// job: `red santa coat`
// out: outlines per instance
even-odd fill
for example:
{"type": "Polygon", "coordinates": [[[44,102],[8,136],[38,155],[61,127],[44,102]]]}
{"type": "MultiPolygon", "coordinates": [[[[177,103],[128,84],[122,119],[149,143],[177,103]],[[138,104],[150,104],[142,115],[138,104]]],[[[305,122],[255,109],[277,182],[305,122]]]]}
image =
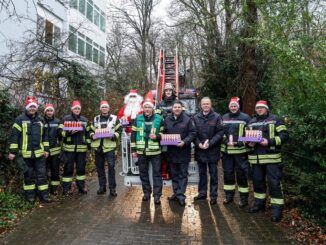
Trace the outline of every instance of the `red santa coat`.
{"type": "MultiPolygon", "coordinates": [[[[132,121],[131,115],[127,116],[125,114],[125,110],[127,105],[125,104],[119,111],[117,115],[118,119],[120,119],[124,117],[125,117],[128,122],[129,126],[126,127],[126,131],[127,133],[131,133],[131,129],[132,121]]],[[[137,116],[143,113],[143,111],[141,107],[138,113],[137,111],[137,116]]]]}

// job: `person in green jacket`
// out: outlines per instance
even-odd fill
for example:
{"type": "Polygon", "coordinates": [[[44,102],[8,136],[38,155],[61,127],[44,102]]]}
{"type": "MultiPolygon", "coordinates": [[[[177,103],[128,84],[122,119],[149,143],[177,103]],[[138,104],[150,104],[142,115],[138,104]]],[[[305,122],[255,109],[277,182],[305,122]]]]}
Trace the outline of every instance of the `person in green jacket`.
{"type": "Polygon", "coordinates": [[[142,184],[143,191],[144,195],[142,199],[144,201],[148,201],[152,192],[152,188],[150,184],[148,169],[149,171],[149,161],[152,165],[153,185],[153,190],[154,202],[156,206],[161,204],[160,198],[162,194],[162,182],[163,184],[161,173],[161,149],[159,144],[161,137],[160,133],[161,133],[163,129],[162,124],[162,120],[160,115],[154,113],[154,102],[152,98],[145,98],[143,105],[143,114],[139,115],[134,121],[132,126],[131,141],[131,145],[133,157],[138,157],[138,164],[140,177],[142,184]]]}

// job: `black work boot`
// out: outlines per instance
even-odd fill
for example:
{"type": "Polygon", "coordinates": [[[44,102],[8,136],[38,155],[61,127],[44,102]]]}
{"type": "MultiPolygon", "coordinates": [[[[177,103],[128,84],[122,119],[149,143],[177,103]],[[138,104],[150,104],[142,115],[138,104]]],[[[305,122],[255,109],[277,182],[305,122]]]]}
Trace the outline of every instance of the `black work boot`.
{"type": "Polygon", "coordinates": [[[243,208],[247,206],[248,205],[248,201],[246,200],[240,200],[238,206],[239,208],[243,208]]]}
{"type": "Polygon", "coordinates": [[[51,203],[51,200],[49,198],[48,191],[43,191],[39,192],[39,199],[41,203],[51,203]]]}
{"type": "Polygon", "coordinates": [[[28,190],[30,191],[25,191],[25,197],[26,201],[30,203],[34,203],[35,201],[35,193],[36,192],[32,191],[28,190]]]}
{"type": "Polygon", "coordinates": [[[81,194],[86,195],[87,193],[87,189],[84,187],[79,187],[78,189],[78,193],[81,194]]]}
{"type": "Polygon", "coordinates": [[[273,204],[271,206],[272,215],[271,220],[272,222],[277,223],[281,221],[282,215],[283,205],[279,205],[273,204]]]}
{"type": "Polygon", "coordinates": [[[106,187],[104,186],[100,186],[98,190],[97,191],[97,195],[102,195],[106,193],[106,187]]]}
{"type": "Polygon", "coordinates": [[[259,205],[254,205],[254,206],[249,208],[248,212],[254,214],[252,213],[256,213],[262,211],[262,212],[265,211],[265,206],[259,205]]]}
{"type": "Polygon", "coordinates": [[[227,197],[223,200],[223,204],[226,205],[233,203],[233,197],[229,196],[225,196],[227,197]]]}
{"type": "Polygon", "coordinates": [[[239,208],[243,208],[247,206],[248,204],[248,194],[240,193],[240,200],[238,206],[239,208]]]}
{"type": "Polygon", "coordinates": [[[116,189],[110,189],[110,196],[116,197],[117,195],[116,189]]]}
{"type": "Polygon", "coordinates": [[[194,197],[194,201],[206,200],[207,198],[207,196],[203,194],[198,194],[198,195],[194,197]]]}

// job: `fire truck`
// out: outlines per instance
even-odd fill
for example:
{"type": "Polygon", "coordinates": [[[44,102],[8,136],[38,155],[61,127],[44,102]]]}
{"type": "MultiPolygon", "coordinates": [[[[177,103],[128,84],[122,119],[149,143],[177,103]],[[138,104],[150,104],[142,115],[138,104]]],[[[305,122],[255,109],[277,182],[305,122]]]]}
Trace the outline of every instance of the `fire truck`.
{"type": "MultiPolygon", "coordinates": [[[[198,112],[197,97],[197,92],[195,89],[185,88],[184,83],[184,77],[179,74],[178,51],[176,47],[174,54],[169,53],[165,50],[161,48],[160,52],[158,66],[159,69],[157,79],[156,90],[152,91],[157,105],[162,99],[165,84],[170,83],[174,86],[177,98],[182,101],[186,113],[192,116],[198,112]]],[[[141,186],[141,181],[139,176],[139,172],[137,164],[138,159],[133,157],[132,155],[130,143],[130,136],[123,130],[121,138],[122,168],[121,174],[124,178],[124,186],[141,186]]],[[[199,181],[199,176],[197,163],[194,159],[194,147],[192,147],[192,156],[188,171],[188,184],[193,184],[197,185],[199,181]]],[[[172,184],[168,174],[167,162],[162,159],[162,172],[163,186],[171,186],[172,184]]],[[[152,173],[150,165],[149,173],[152,173]]]]}

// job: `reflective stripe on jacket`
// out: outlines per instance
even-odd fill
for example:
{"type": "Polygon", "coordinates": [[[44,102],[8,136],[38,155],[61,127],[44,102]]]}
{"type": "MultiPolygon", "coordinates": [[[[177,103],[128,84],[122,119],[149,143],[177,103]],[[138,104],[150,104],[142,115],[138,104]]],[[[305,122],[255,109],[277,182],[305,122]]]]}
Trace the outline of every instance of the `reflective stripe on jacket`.
{"type": "Polygon", "coordinates": [[[149,117],[146,117],[142,114],[136,118],[134,122],[132,127],[131,142],[131,146],[133,151],[135,151],[139,154],[146,155],[157,155],[161,153],[161,150],[159,142],[161,137],[160,136],[163,130],[161,118],[161,116],[157,114],[154,114],[149,117]],[[156,140],[149,139],[149,135],[153,132],[156,136],[156,140]]]}
{"type": "Polygon", "coordinates": [[[238,111],[237,113],[232,113],[230,112],[223,115],[223,121],[224,135],[223,142],[221,146],[221,150],[223,153],[230,154],[243,154],[247,152],[248,150],[243,142],[239,142],[238,139],[239,136],[244,136],[245,134],[245,128],[250,120],[250,117],[246,114],[238,111]],[[233,141],[237,143],[233,146],[228,146],[227,144],[229,140],[230,135],[232,135],[233,141]]]}
{"type": "Polygon", "coordinates": [[[259,144],[255,145],[248,154],[248,157],[250,164],[266,164],[281,163],[282,161],[281,152],[280,154],[281,145],[285,143],[289,139],[289,135],[286,127],[281,119],[276,116],[272,114],[267,114],[267,115],[255,117],[251,119],[247,127],[252,130],[261,130],[264,138],[268,140],[268,146],[263,146],[259,144]]]}
{"type": "Polygon", "coordinates": [[[45,132],[45,128],[41,118],[37,114],[33,117],[27,115],[27,112],[25,112],[19,116],[15,119],[15,123],[13,124],[11,133],[9,149],[11,153],[16,154],[20,152],[23,158],[31,158],[35,157],[37,158],[43,155],[44,151],[48,151],[49,145],[48,138],[45,132]]]}

